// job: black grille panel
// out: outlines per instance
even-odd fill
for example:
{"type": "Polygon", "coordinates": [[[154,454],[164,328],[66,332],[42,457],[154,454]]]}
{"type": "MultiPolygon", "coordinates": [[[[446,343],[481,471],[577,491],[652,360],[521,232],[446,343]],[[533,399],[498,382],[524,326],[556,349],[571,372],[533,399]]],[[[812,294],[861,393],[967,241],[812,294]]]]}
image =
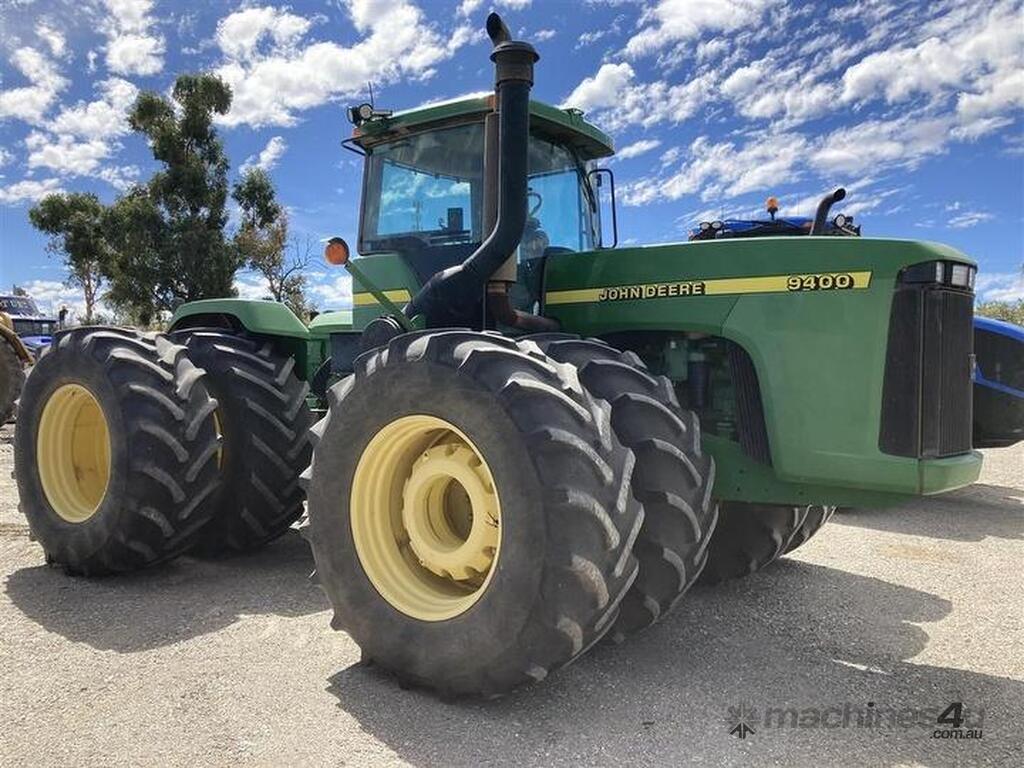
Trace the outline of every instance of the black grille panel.
{"type": "Polygon", "coordinates": [[[879,445],[884,452],[896,455],[928,458],[954,455],[971,450],[972,391],[971,386],[971,370],[973,351],[973,294],[968,291],[943,288],[932,285],[909,285],[900,287],[894,296],[890,321],[879,445]]]}
{"type": "Polygon", "coordinates": [[[754,365],[748,353],[739,345],[729,341],[728,346],[730,363],[734,387],[740,442],[744,454],[763,464],[771,466],[772,462],[765,421],[761,396],[761,390],[754,365]]]}

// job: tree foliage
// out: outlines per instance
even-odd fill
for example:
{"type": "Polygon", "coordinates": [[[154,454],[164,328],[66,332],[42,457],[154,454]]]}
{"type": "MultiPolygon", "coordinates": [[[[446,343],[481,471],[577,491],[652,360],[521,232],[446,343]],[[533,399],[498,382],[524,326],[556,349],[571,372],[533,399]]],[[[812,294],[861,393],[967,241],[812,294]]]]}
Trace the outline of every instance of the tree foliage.
{"type": "Polygon", "coordinates": [[[306,279],[302,272],[310,264],[313,247],[308,238],[304,243],[296,239],[289,240],[287,216],[276,200],[276,195],[270,178],[263,169],[253,168],[246,171],[233,189],[232,195],[241,209],[241,225],[234,239],[235,246],[248,267],[258,273],[266,280],[270,299],[285,303],[299,318],[305,318],[310,309],[305,294],[306,279]]]}
{"type": "Polygon", "coordinates": [[[154,157],[162,166],[145,185],[137,186],[117,200],[107,212],[103,228],[110,246],[108,299],[115,307],[129,308],[147,323],[158,313],[172,310],[182,302],[235,295],[232,278],[243,260],[225,237],[228,162],[213,123],[215,115],[225,115],[231,104],[231,89],[214,74],[179,75],[170,100],[152,91],[140,94],[128,118],[131,128],[147,137],[154,157]]]}
{"type": "Polygon", "coordinates": [[[976,314],[1024,326],[1024,299],[1018,299],[1014,301],[994,301],[979,303],[974,310],[976,314]]]}
{"type": "Polygon", "coordinates": [[[86,302],[86,322],[93,322],[95,305],[101,297],[110,304],[117,317],[147,326],[186,301],[234,296],[234,274],[244,265],[264,276],[272,299],[288,304],[301,318],[308,312],[303,271],[311,260],[312,241],[289,240],[288,220],[268,176],[261,168],[246,170],[232,192],[241,209],[240,227],[233,238],[226,237],[229,164],[213,122],[216,116],[228,113],[232,97],[230,88],[214,74],[179,75],[169,98],[151,91],[140,93],[128,117],[131,128],[146,138],[159,168],[147,182],[133,187],[106,207],[92,194],[55,194],[46,197],[29,212],[32,225],[50,235],[50,249],[63,255],[70,274],[69,283],[83,288],[86,302]]]}
{"type": "Polygon", "coordinates": [[[68,272],[67,285],[82,288],[85,305],[84,323],[92,323],[95,319],[95,310],[104,281],[105,268],[110,254],[104,235],[103,227],[105,208],[95,195],[86,193],[71,193],[67,194],[51,194],[29,210],[30,221],[36,228],[50,236],[49,251],[63,255],[68,272]]]}

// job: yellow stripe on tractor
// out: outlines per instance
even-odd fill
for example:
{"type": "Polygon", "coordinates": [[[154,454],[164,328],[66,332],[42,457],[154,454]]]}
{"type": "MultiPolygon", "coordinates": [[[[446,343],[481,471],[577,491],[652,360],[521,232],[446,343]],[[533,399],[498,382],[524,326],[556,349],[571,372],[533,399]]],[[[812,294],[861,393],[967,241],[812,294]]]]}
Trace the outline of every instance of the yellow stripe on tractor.
{"type": "Polygon", "coordinates": [[[545,297],[546,305],[553,305],[611,301],[638,300],[700,296],[752,294],[784,292],[796,293],[814,291],[837,291],[869,288],[871,271],[856,272],[833,272],[726,278],[684,280],[671,282],[640,284],[548,292],[545,297]]]}
{"type": "MultiPolygon", "coordinates": [[[[366,292],[362,292],[353,294],[353,303],[355,307],[375,305],[379,303],[372,293],[366,292]]],[[[384,294],[390,301],[398,303],[403,302],[407,302],[411,299],[411,295],[407,289],[385,291],[384,294]]]]}

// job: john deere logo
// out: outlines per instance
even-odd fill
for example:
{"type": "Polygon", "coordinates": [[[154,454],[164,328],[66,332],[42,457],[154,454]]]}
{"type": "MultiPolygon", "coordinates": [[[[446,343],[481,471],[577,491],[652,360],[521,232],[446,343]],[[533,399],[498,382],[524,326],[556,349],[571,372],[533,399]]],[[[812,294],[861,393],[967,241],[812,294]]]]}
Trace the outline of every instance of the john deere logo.
{"type": "Polygon", "coordinates": [[[677,297],[699,295],[705,295],[706,289],[704,281],[679,282],[638,285],[605,288],[601,290],[598,297],[598,301],[632,300],[677,297]]]}

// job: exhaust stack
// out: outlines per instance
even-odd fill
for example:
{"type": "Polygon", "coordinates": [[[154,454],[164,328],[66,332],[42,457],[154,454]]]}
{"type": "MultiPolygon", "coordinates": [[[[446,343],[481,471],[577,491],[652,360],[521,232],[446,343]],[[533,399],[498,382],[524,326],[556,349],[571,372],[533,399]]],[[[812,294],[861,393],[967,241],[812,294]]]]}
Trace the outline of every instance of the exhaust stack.
{"type": "MultiPolygon", "coordinates": [[[[404,309],[405,316],[425,315],[429,326],[460,324],[474,325],[474,316],[490,279],[513,255],[521,239],[527,217],[527,157],[529,137],[529,99],[532,86],[534,65],[540,57],[528,42],[512,40],[509,30],[498,14],[490,13],[485,26],[493,45],[491,59],[495,65],[495,113],[497,120],[497,163],[488,163],[484,199],[496,200],[496,214],[493,218],[493,226],[479,247],[463,263],[434,274],[404,309]]],[[[507,303],[507,291],[488,289],[488,304],[498,321],[523,327],[538,319],[548,329],[549,321],[515,312],[507,303]],[[506,294],[504,302],[497,294],[506,294]]],[[[485,211],[485,222],[492,219],[485,211]]]]}
{"type": "Polygon", "coordinates": [[[813,224],[809,234],[812,235],[819,235],[824,234],[828,214],[832,206],[846,197],[846,190],[843,188],[838,188],[834,192],[827,195],[819,202],[813,224]]]}

